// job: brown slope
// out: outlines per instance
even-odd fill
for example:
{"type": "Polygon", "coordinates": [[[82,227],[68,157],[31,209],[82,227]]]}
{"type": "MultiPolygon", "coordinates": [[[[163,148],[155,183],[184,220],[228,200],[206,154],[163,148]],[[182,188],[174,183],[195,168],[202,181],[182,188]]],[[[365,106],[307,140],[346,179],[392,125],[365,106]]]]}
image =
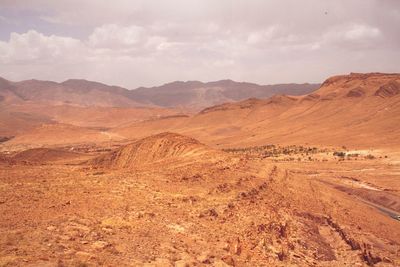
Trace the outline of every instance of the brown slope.
{"type": "Polygon", "coordinates": [[[315,92],[317,94],[323,97],[361,97],[374,96],[379,95],[379,91],[383,91],[388,90],[390,95],[399,93],[399,84],[400,78],[399,74],[371,73],[352,73],[349,75],[345,75],[335,76],[328,79],[323,83],[320,89],[315,92]]]}
{"type": "Polygon", "coordinates": [[[85,142],[86,139],[90,143],[101,141],[118,140],[122,139],[117,135],[107,132],[108,129],[133,123],[142,121],[153,120],[161,117],[176,116],[180,114],[178,110],[155,108],[129,108],[107,107],[82,107],[67,105],[49,105],[29,103],[14,105],[5,105],[0,108],[0,143],[11,137],[19,137],[6,144],[15,146],[24,145],[30,145],[35,146],[64,144],[85,142]],[[53,128],[48,124],[54,124],[53,128]],[[87,138],[93,136],[93,140],[87,138]],[[70,127],[63,127],[68,124],[70,127]]]}
{"type": "Polygon", "coordinates": [[[9,141],[2,144],[6,149],[19,150],[22,148],[32,148],[44,146],[55,145],[78,144],[84,143],[89,144],[106,142],[112,140],[121,140],[123,138],[115,134],[110,134],[99,129],[94,128],[82,127],[72,125],[55,123],[56,124],[44,124],[28,132],[19,135],[9,141]]]}
{"type": "MultiPolygon", "coordinates": [[[[338,76],[328,79],[315,93],[300,97],[278,96],[263,100],[252,99],[240,102],[225,104],[207,109],[192,117],[179,120],[176,124],[177,128],[171,130],[192,136],[208,144],[223,146],[256,145],[270,143],[306,143],[320,145],[370,147],[400,147],[400,142],[397,137],[400,133],[399,129],[400,113],[400,95],[396,94],[397,84],[400,78],[400,74],[388,74],[372,73],[370,74],[354,74],[338,76]],[[385,92],[385,97],[381,97],[382,87],[385,92]]],[[[118,129],[114,131],[128,137],[134,137],[135,133],[129,129],[142,129],[147,132],[155,129],[156,122],[152,122],[151,128],[147,128],[148,125],[139,123],[122,129],[118,129]]]]}
{"type": "Polygon", "coordinates": [[[384,98],[396,96],[396,95],[400,94],[400,81],[398,80],[392,80],[387,83],[383,84],[385,85],[380,86],[378,90],[376,90],[374,95],[377,96],[384,98]]]}
{"type": "Polygon", "coordinates": [[[313,100],[308,96],[299,99],[289,108],[280,112],[275,116],[265,119],[264,114],[268,108],[254,109],[248,121],[260,120],[254,124],[250,123],[246,128],[247,133],[244,139],[251,143],[268,142],[286,142],[290,143],[303,142],[318,144],[334,145],[380,146],[400,145],[395,137],[399,130],[397,122],[400,118],[400,99],[396,97],[385,99],[375,96],[375,92],[388,83],[398,80],[400,75],[370,74],[353,74],[334,78],[334,85],[328,81],[313,95],[313,100]],[[364,95],[355,97],[348,94],[358,89],[362,87],[364,95]],[[248,136],[252,133],[252,139],[248,136]]]}
{"type": "Polygon", "coordinates": [[[24,150],[14,155],[11,159],[16,162],[20,162],[41,163],[52,162],[62,160],[66,160],[76,158],[82,155],[78,153],[59,149],[43,148],[34,148],[32,149],[24,150]]]}
{"type": "Polygon", "coordinates": [[[177,110],[153,107],[113,107],[91,106],[84,106],[61,104],[47,103],[31,101],[25,101],[19,98],[19,101],[6,101],[0,102],[0,137],[5,136],[15,136],[29,131],[43,124],[55,123],[70,124],[85,127],[92,127],[107,128],[119,126],[130,123],[156,118],[179,114],[182,112],[177,110]]]}
{"type": "Polygon", "coordinates": [[[13,90],[15,89],[15,86],[9,81],[0,77],[0,103],[1,105],[13,103],[18,103],[22,101],[22,100],[18,95],[17,96],[13,90]]]}
{"type": "Polygon", "coordinates": [[[36,114],[40,116],[44,116],[60,123],[69,124],[86,127],[114,127],[129,123],[146,120],[154,118],[175,115],[180,113],[179,111],[171,109],[139,107],[130,107],[126,108],[120,107],[99,107],[93,106],[87,107],[83,107],[67,105],[53,105],[31,104],[25,104],[21,105],[15,105],[6,108],[9,110],[15,112],[20,112],[32,114],[36,114]]]}
{"type": "Polygon", "coordinates": [[[141,109],[135,108],[129,109],[117,108],[110,110],[105,108],[91,106],[127,106],[136,105],[128,98],[117,94],[129,90],[85,81],[69,81],[62,84],[46,81],[33,80],[20,82],[13,82],[0,78],[0,137],[17,135],[28,132],[41,125],[58,122],[86,126],[107,127],[111,125],[118,125],[151,117],[160,115],[165,115],[163,110],[141,109]],[[69,103],[73,105],[61,105],[59,104],[69,103]],[[76,105],[82,105],[86,107],[80,107],[76,105]]]}
{"type": "Polygon", "coordinates": [[[43,124],[47,124],[54,123],[51,117],[45,115],[32,113],[28,111],[28,112],[21,111],[15,110],[11,108],[2,106],[4,107],[0,107],[0,136],[15,136],[23,133],[28,132],[37,127],[43,124]]]}
{"type": "Polygon", "coordinates": [[[183,115],[177,116],[169,116],[153,119],[132,123],[111,129],[110,132],[116,134],[123,136],[129,139],[133,139],[142,138],[167,131],[176,132],[183,132],[178,129],[180,129],[187,126],[185,125],[190,118],[191,117],[183,115]]]}
{"type": "Polygon", "coordinates": [[[142,133],[148,135],[161,132],[165,129],[195,137],[204,142],[215,145],[226,143],[225,141],[231,138],[238,138],[241,142],[246,140],[240,138],[246,131],[247,125],[273,118],[280,114],[296,103],[296,97],[279,96],[275,96],[269,99],[251,99],[235,103],[228,103],[213,107],[208,108],[191,117],[178,117],[166,119],[162,119],[136,123],[126,126],[113,129],[112,132],[119,134],[128,138],[135,138],[142,137],[142,133]]]}
{"type": "Polygon", "coordinates": [[[13,91],[27,101],[31,101],[39,103],[56,104],[67,104],[83,106],[125,107],[143,106],[127,96],[128,90],[120,87],[110,86],[104,84],[82,80],[69,80],[62,83],[58,83],[50,81],[30,80],[13,83],[14,87],[13,91]]]}

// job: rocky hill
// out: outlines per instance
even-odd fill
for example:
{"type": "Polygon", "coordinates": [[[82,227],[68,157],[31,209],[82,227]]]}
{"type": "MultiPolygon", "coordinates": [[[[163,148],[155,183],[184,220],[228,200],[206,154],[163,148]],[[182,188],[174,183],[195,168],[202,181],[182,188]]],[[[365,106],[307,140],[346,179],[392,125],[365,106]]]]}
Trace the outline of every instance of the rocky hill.
{"type": "Polygon", "coordinates": [[[210,159],[216,156],[221,156],[222,152],[212,149],[192,138],[174,133],[165,132],[145,138],[124,146],[115,151],[97,158],[92,161],[92,164],[98,167],[115,168],[127,168],[134,169],[138,167],[150,164],[152,165],[164,162],[173,162],[175,163],[184,161],[195,162],[201,162],[202,159],[206,158],[210,159]]]}

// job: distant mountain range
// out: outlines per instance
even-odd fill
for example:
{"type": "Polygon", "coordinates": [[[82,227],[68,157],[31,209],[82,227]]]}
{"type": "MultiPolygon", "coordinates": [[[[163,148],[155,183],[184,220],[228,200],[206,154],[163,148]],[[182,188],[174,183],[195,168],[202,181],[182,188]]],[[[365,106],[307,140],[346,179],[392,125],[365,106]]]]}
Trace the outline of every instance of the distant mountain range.
{"type": "Polygon", "coordinates": [[[115,86],[111,86],[95,82],[83,80],[70,80],[60,83],[49,81],[29,80],[18,82],[11,82],[1,78],[0,83],[0,96],[3,96],[3,102],[21,103],[24,102],[32,102],[55,105],[66,104],[81,106],[119,107],[132,107],[144,105],[139,103],[130,97],[130,91],[124,88],[115,86]]]}
{"type": "Polygon", "coordinates": [[[80,80],[70,80],[63,83],[42,82],[49,87],[24,87],[20,84],[42,84],[38,80],[15,83],[0,79],[0,139],[4,146],[14,146],[18,149],[28,146],[52,145],[135,140],[167,131],[190,136],[215,147],[245,147],[269,144],[294,144],[356,147],[364,149],[374,147],[399,148],[400,92],[400,74],[368,73],[353,73],[328,78],[318,89],[308,94],[295,96],[293,92],[300,92],[301,85],[291,87],[291,92],[286,85],[265,87],[251,84],[222,81],[209,83],[193,82],[176,82],[159,87],[138,89],[133,91],[80,80]],[[191,107],[196,107],[221,101],[225,102],[196,111],[174,108],[159,108],[154,106],[167,106],[176,107],[184,104],[191,107]],[[129,107],[92,106],[103,105],[145,105],[139,108],[129,107]],[[248,96],[258,96],[226,103],[226,99],[238,99],[244,97],[244,92],[248,96]],[[49,103],[68,103],[71,105],[51,105],[40,102],[45,100],[49,103]],[[274,91],[280,93],[269,97],[261,97],[274,91]],[[215,93],[214,98],[207,94],[208,90],[215,93]],[[93,94],[98,98],[89,98],[93,94]]]}
{"type": "Polygon", "coordinates": [[[131,91],[131,96],[137,101],[144,102],[148,102],[155,105],[163,107],[175,107],[180,106],[198,108],[202,108],[227,102],[232,102],[242,100],[249,98],[265,98],[277,94],[300,95],[307,94],[319,88],[320,84],[293,84],[259,85],[258,84],[243,82],[237,82],[230,80],[222,80],[218,81],[205,83],[197,81],[189,81],[185,82],[177,81],[156,87],[146,88],[142,87],[131,91]]]}
{"type": "Polygon", "coordinates": [[[146,88],[142,87],[132,90],[116,86],[112,86],[96,82],[84,80],[72,79],[59,83],[50,81],[32,80],[28,80],[17,82],[12,82],[0,77],[0,103],[20,103],[29,102],[54,105],[59,105],[66,104],[80,106],[121,107],[139,107],[143,106],[150,107],[182,107],[200,109],[210,106],[228,102],[243,100],[249,98],[265,98],[277,94],[300,95],[307,94],[319,88],[320,84],[290,84],[260,85],[252,83],[241,82],[237,82],[230,80],[224,80],[205,83],[197,81],[190,81],[184,82],[178,81],[166,84],[156,87],[146,88]]]}

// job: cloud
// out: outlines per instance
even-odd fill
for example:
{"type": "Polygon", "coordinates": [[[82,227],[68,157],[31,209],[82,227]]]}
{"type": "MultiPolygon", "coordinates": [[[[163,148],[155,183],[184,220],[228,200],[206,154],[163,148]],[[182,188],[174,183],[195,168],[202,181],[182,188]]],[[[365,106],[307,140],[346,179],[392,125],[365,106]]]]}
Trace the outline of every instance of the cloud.
{"type": "Polygon", "coordinates": [[[56,35],[46,36],[34,30],[31,30],[23,34],[11,33],[10,38],[8,42],[0,42],[0,61],[4,64],[26,64],[32,63],[36,64],[45,63],[50,63],[56,60],[68,61],[76,55],[81,53],[84,48],[80,40],[72,39],[74,38],[55,36],[56,35]]]}
{"type": "Polygon", "coordinates": [[[360,50],[364,49],[368,50],[375,49],[388,49],[387,44],[383,35],[379,28],[364,24],[349,23],[333,27],[328,31],[322,35],[322,38],[315,44],[320,48],[340,50],[345,50],[351,52],[355,50],[360,50]]]}
{"type": "Polygon", "coordinates": [[[278,30],[276,25],[272,26],[270,26],[266,29],[261,31],[253,32],[250,33],[247,38],[247,43],[251,45],[254,45],[265,44],[271,41],[275,37],[278,30]]]}
{"type": "Polygon", "coordinates": [[[7,38],[0,42],[0,75],[16,79],[37,78],[55,80],[61,80],[76,77],[96,80],[126,86],[131,88],[143,85],[150,86],[174,80],[212,80],[226,78],[264,83],[285,82],[310,82],[321,81],[329,75],[353,71],[380,71],[397,72],[400,52],[400,24],[399,1],[362,0],[343,0],[331,1],[309,0],[304,1],[292,0],[218,0],[171,0],[167,1],[151,0],[119,0],[112,2],[104,0],[68,1],[33,0],[28,2],[20,0],[3,0],[0,4],[0,16],[20,23],[18,27],[4,26],[0,31],[7,31],[7,38]],[[380,57],[381,64],[375,64],[380,57]]]}
{"type": "Polygon", "coordinates": [[[379,29],[375,27],[371,27],[366,25],[355,24],[357,25],[353,25],[350,29],[346,31],[344,35],[346,39],[351,40],[353,40],[374,39],[378,37],[380,37],[381,33],[379,29]]]}
{"type": "Polygon", "coordinates": [[[3,16],[0,16],[0,22],[1,22],[5,23],[10,24],[10,20],[3,16]]]}
{"type": "Polygon", "coordinates": [[[104,25],[95,29],[93,33],[89,37],[89,44],[94,47],[99,48],[107,48],[111,49],[123,47],[132,47],[137,45],[143,42],[146,37],[146,33],[143,28],[135,25],[133,25],[126,27],[121,27],[117,25],[113,24],[104,25]]]}

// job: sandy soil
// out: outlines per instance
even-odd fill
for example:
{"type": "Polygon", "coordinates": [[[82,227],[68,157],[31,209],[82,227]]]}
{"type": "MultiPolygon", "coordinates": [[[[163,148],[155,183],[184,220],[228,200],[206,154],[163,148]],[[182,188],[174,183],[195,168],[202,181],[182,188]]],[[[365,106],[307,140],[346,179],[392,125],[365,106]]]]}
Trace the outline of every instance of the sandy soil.
{"type": "MultiPolygon", "coordinates": [[[[64,161],[51,159],[55,152],[51,151],[45,162],[21,160],[21,155],[12,161],[1,160],[0,173],[0,266],[215,266],[364,266],[368,265],[395,266],[400,264],[400,239],[399,222],[377,207],[378,205],[400,213],[400,199],[398,177],[400,166],[394,158],[357,159],[341,159],[333,156],[331,151],[314,151],[311,157],[300,153],[289,156],[279,153],[271,157],[261,157],[245,150],[232,152],[206,150],[208,157],[193,155],[198,160],[186,160],[192,157],[189,150],[200,145],[194,141],[182,150],[183,139],[179,139],[179,145],[172,145],[176,151],[182,151],[155,163],[145,163],[124,168],[97,165],[87,158],[104,158],[105,153],[76,153],[74,158],[70,152],[64,161]],[[224,160],[217,160],[222,154],[224,160]]],[[[162,143],[157,136],[155,144],[162,143]]],[[[118,160],[131,160],[125,157],[118,160]]]]}

